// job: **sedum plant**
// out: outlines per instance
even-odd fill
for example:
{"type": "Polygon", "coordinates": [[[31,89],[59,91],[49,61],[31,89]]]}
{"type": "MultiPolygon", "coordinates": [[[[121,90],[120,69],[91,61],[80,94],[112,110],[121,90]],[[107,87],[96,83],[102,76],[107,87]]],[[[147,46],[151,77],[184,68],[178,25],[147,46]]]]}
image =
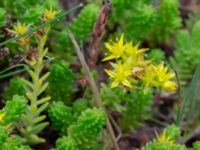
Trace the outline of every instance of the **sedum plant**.
{"type": "Polygon", "coordinates": [[[88,102],[89,103],[86,99],[77,99],[73,104],[72,109],[73,113],[73,117],[77,119],[81,114],[82,112],[86,110],[89,106],[88,102]]]}
{"type": "MultiPolygon", "coordinates": [[[[51,8],[55,10],[59,10],[60,6],[59,5],[59,1],[57,0],[34,0],[36,1],[28,0],[15,1],[9,0],[2,0],[4,1],[0,2],[0,8],[4,8],[6,15],[3,15],[5,21],[7,19],[7,21],[6,26],[5,26],[2,28],[4,32],[2,34],[2,39],[5,40],[6,40],[12,37],[11,35],[6,33],[7,28],[13,26],[11,25],[16,24],[20,21],[19,20],[25,24],[26,25],[28,24],[32,26],[32,27],[39,26],[41,23],[41,17],[45,10],[49,9],[51,8]]],[[[21,56],[23,51],[21,47],[15,43],[10,43],[5,45],[10,51],[9,55],[6,57],[13,57],[13,55],[20,54],[21,56]]],[[[1,37],[1,33],[0,35],[1,37]]]]}
{"type": "Polygon", "coordinates": [[[112,9],[111,20],[118,23],[123,24],[123,22],[129,18],[136,9],[140,4],[145,4],[151,1],[152,0],[133,0],[135,1],[131,0],[110,0],[111,3],[113,8],[112,9]],[[119,19],[120,18],[122,19],[119,19]]]}
{"type": "Polygon", "coordinates": [[[22,140],[18,136],[14,135],[8,137],[8,133],[7,133],[4,131],[1,130],[4,129],[0,127],[1,128],[0,131],[1,129],[0,133],[1,131],[1,135],[0,139],[1,137],[1,142],[0,149],[5,150],[10,150],[12,147],[12,150],[31,150],[31,149],[28,145],[24,145],[22,140]]]}
{"type": "Polygon", "coordinates": [[[68,103],[72,100],[70,98],[71,94],[75,91],[75,88],[72,88],[74,80],[74,75],[70,69],[68,65],[67,65],[63,62],[62,62],[57,61],[53,63],[50,69],[50,73],[49,78],[48,80],[49,84],[47,91],[48,95],[50,95],[53,100],[56,101],[62,101],[66,103],[68,103]]]}
{"type": "Polygon", "coordinates": [[[104,61],[115,60],[115,63],[111,63],[112,67],[112,70],[105,69],[105,72],[111,77],[112,81],[111,88],[113,88],[121,85],[131,89],[134,89],[143,88],[145,92],[149,87],[155,87],[162,90],[168,91],[172,91],[176,90],[176,85],[172,80],[175,75],[176,74],[172,71],[168,71],[168,67],[164,66],[164,64],[163,63],[159,64],[155,64],[155,63],[150,61],[150,60],[145,59],[144,54],[148,49],[140,49],[138,44],[134,46],[133,46],[131,42],[124,42],[124,35],[122,34],[119,39],[118,38],[116,42],[107,42],[105,45],[108,50],[108,53],[106,53],[106,57],[102,60],[104,61]]]}
{"type": "Polygon", "coordinates": [[[111,0],[111,2],[113,6],[113,10],[111,20],[111,26],[115,26],[115,24],[117,25],[118,29],[120,32],[122,31],[127,35],[129,40],[134,40],[135,42],[142,41],[148,41],[149,44],[152,45],[167,43],[168,43],[171,36],[174,35],[181,25],[181,20],[179,12],[179,1],[177,0],[163,0],[159,1],[157,5],[153,5],[153,0],[141,1],[143,0],[137,1],[132,2],[134,1],[115,0],[111,0]],[[118,19],[118,18],[122,18],[123,19],[118,19]],[[125,26],[124,22],[126,22],[125,26]]]}
{"type": "Polygon", "coordinates": [[[76,37],[76,39],[80,45],[80,42],[89,42],[90,38],[89,38],[91,33],[95,22],[96,22],[98,16],[99,10],[100,9],[97,5],[93,4],[89,4],[85,6],[79,15],[79,16],[74,19],[69,25],[70,30],[73,32],[76,37]],[[86,22],[87,19],[87,24],[86,22]]]}
{"type": "Polygon", "coordinates": [[[167,62],[166,61],[164,50],[163,52],[161,49],[151,49],[147,56],[147,59],[149,59],[156,63],[157,64],[159,64],[163,62],[167,62]]]}
{"type": "MultiPolygon", "coordinates": [[[[84,6],[79,15],[69,23],[69,26],[68,26],[73,33],[77,40],[78,44],[82,44],[86,43],[90,41],[90,35],[91,37],[93,27],[97,19],[100,8],[96,4],[92,4],[92,3],[84,6]]],[[[60,51],[56,53],[60,53],[62,57],[63,52],[65,52],[64,57],[69,60],[72,60],[72,57],[74,54],[73,46],[69,38],[66,34],[67,34],[67,29],[64,29],[61,33],[57,32],[54,32],[54,37],[57,42],[54,43],[60,43],[58,44],[54,44],[52,45],[53,49],[60,50],[60,51]],[[62,45],[67,45],[67,47],[62,47],[62,45]]]]}
{"type": "Polygon", "coordinates": [[[13,98],[7,101],[6,100],[6,104],[2,110],[0,110],[0,126],[1,126],[5,127],[9,132],[12,129],[21,118],[25,112],[27,108],[27,103],[26,99],[22,96],[15,95],[14,97],[13,95],[13,98]]]}
{"type": "Polygon", "coordinates": [[[60,138],[56,141],[56,150],[79,150],[78,147],[77,143],[73,138],[62,136],[64,137],[60,138]]]}
{"type": "MultiPolygon", "coordinates": [[[[41,132],[48,124],[48,122],[44,122],[46,116],[41,114],[48,106],[48,102],[51,98],[48,96],[41,96],[47,88],[48,84],[49,83],[45,82],[49,75],[49,72],[47,72],[42,75],[42,70],[44,66],[44,58],[48,51],[48,50],[45,46],[47,39],[48,33],[50,29],[50,26],[45,26],[47,27],[42,28],[40,32],[35,32],[34,35],[36,41],[38,46],[36,47],[31,46],[30,37],[26,36],[22,38],[18,41],[18,44],[24,48],[27,55],[25,62],[26,60],[26,62],[29,66],[28,72],[31,78],[31,81],[27,80],[28,79],[23,79],[23,81],[26,86],[26,96],[29,101],[29,104],[25,114],[22,117],[22,126],[18,128],[20,132],[24,142],[30,144],[37,144],[45,141],[44,139],[39,137],[37,134],[41,132]]],[[[25,33],[30,29],[29,25],[18,23],[15,27],[14,25],[14,30],[10,30],[10,32],[14,34],[16,36],[21,35],[25,33]]],[[[55,16],[57,12],[52,10],[46,10],[42,19],[46,22],[52,20],[55,16]]]]}
{"type": "Polygon", "coordinates": [[[125,104],[125,109],[122,113],[122,115],[120,121],[119,121],[122,128],[122,129],[131,131],[135,129],[137,127],[141,126],[144,121],[149,119],[152,117],[152,113],[151,109],[153,104],[153,100],[152,102],[153,97],[152,90],[150,89],[148,89],[145,94],[143,91],[134,91],[130,93],[126,93],[127,96],[124,96],[127,98],[127,102],[125,104]]]}
{"type": "Polygon", "coordinates": [[[19,137],[13,134],[11,134],[13,129],[16,127],[18,127],[18,123],[25,112],[27,108],[27,103],[26,99],[22,96],[15,95],[12,99],[6,101],[6,104],[3,109],[0,110],[0,149],[5,150],[10,150],[11,148],[14,150],[30,150],[32,149],[28,146],[23,144],[23,140],[19,137]]]}
{"type": "Polygon", "coordinates": [[[180,83],[183,87],[187,82],[189,80],[192,78],[192,75],[199,61],[200,55],[200,45],[198,41],[199,41],[200,35],[200,23],[199,21],[195,23],[192,29],[191,33],[189,33],[189,31],[184,29],[179,31],[177,34],[176,41],[175,45],[176,49],[174,53],[174,55],[170,60],[171,64],[176,71],[177,71],[180,82],[180,83]],[[184,58],[184,61],[181,60],[184,58]]]}
{"type": "Polygon", "coordinates": [[[193,149],[191,150],[199,150],[200,148],[200,142],[198,141],[194,143],[193,144],[193,149]]]}
{"type": "Polygon", "coordinates": [[[9,135],[7,131],[1,126],[0,127],[0,149],[5,150],[10,150],[12,147],[12,150],[31,150],[31,149],[28,145],[24,145],[23,142],[20,137],[19,137],[15,135],[9,135]]]}
{"type": "Polygon", "coordinates": [[[13,19],[22,20],[27,23],[38,23],[38,20],[40,16],[41,16],[43,12],[40,10],[43,10],[51,8],[55,9],[59,9],[59,4],[57,0],[43,0],[45,1],[37,0],[33,1],[31,0],[27,0],[17,1],[8,0],[0,2],[0,6],[2,7],[6,10],[7,14],[9,14],[11,15],[13,19]]]}
{"type": "Polygon", "coordinates": [[[135,91],[130,91],[128,92],[121,87],[117,87],[113,89],[103,84],[101,88],[101,94],[103,101],[103,105],[110,109],[114,110],[122,114],[118,121],[122,130],[131,131],[135,129],[137,127],[141,126],[142,122],[150,118],[151,116],[151,111],[153,94],[151,89],[147,90],[145,94],[144,92],[139,90],[135,91]]]}
{"type": "Polygon", "coordinates": [[[79,149],[84,150],[95,149],[95,148],[97,145],[97,138],[104,125],[106,120],[104,111],[100,109],[94,108],[91,109],[89,108],[82,112],[82,113],[78,118],[76,123],[71,125],[68,130],[68,136],[71,137],[77,142],[79,149]]]}
{"type": "Polygon", "coordinates": [[[180,136],[180,132],[179,128],[173,125],[170,126],[165,129],[164,130],[162,134],[161,135],[157,135],[157,138],[153,140],[153,141],[146,144],[145,147],[142,148],[142,150],[156,150],[154,149],[159,150],[187,150],[187,148],[185,146],[178,144],[175,143],[175,140],[180,136]]]}
{"type": "Polygon", "coordinates": [[[150,35],[149,36],[150,31],[153,27],[155,20],[156,11],[154,7],[151,5],[144,4],[140,4],[136,9],[134,12],[134,15],[130,16],[130,23],[129,23],[123,27],[124,29],[122,30],[126,33],[130,33],[126,35],[128,35],[128,39],[130,39],[139,42],[137,41],[143,40],[141,41],[148,39],[150,35]]]}
{"type": "Polygon", "coordinates": [[[5,100],[9,100],[13,98],[12,97],[15,95],[25,95],[25,85],[21,78],[17,77],[18,78],[13,78],[9,81],[9,85],[7,87],[4,92],[4,96],[3,96],[5,100]]]}
{"type": "Polygon", "coordinates": [[[119,39],[116,40],[116,42],[106,42],[105,46],[108,50],[105,57],[102,61],[108,61],[112,60],[111,65],[111,69],[105,69],[105,72],[109,75],[111,83],[110,88],[103,85],[101,92],[103,100],[103,104],[109,108],[113,109],[116,111],[121,112],[121,118],[117,120],[123,129],[133,130],[136,127],[140,126],[143,121],[149,119],[151,116],[151,110],[153,94],[153,87],[163,91],[172,92],[176,90],[177,86],[173,79],[175,75],[174,71],[169,71],[168,67],[161,62],[159,63],[149,59],[145,56],[145,52],[149,49],[144,48],[140,49],[138,44],[133,47],[132,42],[128,42],[124,41],[124,35],[122,34],[119,39]]]}
{"type": "Polygon", "coordinates": [[[160,3],[160,5],[156,13],[154,26],[151,33],[150,32],[151,39],[150,39],[149,38],[150,42],[159,43],[164,42],[167,43],[171,35],[175,34],[178,29],[180,28],[181,24],[181,20],[179,12],[179,1],[177,0],[162,0],[160,3]],[[152,38],[153,40],[152,42],[151,40],[152,38]]]}
{"type": "Polygon", "coordinates": [[[56,148],[57,150],[66,149],[75,149],[79,150],[79,149],[83,150],[94,149],[98,145],[97,138],[105,123],[105,115],[103,110],[95,108],[86,108],[82,102],[83,101],[79,101],[79,102],[75,104],[71,110],[69,107],[65,106],[63,102],[55,102],[50,105],[48,113],[52,123],[55,129],[59,131],[62,135],[65,135],[63,137],[58,139],[56,143],[56,148]],[[82,110],[80,115],[77,115],[77,113],[80,113],[80,107],[78,111],[77,109],[77,105],[79,106],[81,105],[83,109],[82,110]]]}
{"type": "Polygon", "coordinates": [[[58,131],[63,134],[67,132],[67,128],[75,121],[75,119],[72,113],[72,109],[69,107],[65,106],[63,102],[61,101],[57,102],[53,102],[50,106],[48,110],[48,114],[52,123],[54,128],[58,131]]]}

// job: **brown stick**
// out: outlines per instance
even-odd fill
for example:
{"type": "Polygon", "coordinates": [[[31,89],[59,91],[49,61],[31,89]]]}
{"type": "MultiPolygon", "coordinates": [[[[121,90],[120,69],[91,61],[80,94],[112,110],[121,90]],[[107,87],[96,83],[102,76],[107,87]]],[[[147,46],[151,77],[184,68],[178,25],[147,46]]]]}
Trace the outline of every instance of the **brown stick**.
{"type": "Polygon", "coordinates": [[[107,112],[102,103],[102,100],[98,90],[97,86],[93,77],[92,76],[88,66],[82,53],[81,52],[81,51],[74,36],[69,29],[68,34],[70,39],[73,44],[74,48],[76,52],[80,62],[84,70],[85,70],[86,76],[88,76],[89,82],[89,84],[91,88],[95,101],[97,106],[101,108],[105,111],[107,116],[106,119],[106,124],[107,130],[108,130],[112,140],[114,147],[115,150],[120,150],[118,145],[116,141],[115,135],[111,124],[108,116],[107,112]]]}

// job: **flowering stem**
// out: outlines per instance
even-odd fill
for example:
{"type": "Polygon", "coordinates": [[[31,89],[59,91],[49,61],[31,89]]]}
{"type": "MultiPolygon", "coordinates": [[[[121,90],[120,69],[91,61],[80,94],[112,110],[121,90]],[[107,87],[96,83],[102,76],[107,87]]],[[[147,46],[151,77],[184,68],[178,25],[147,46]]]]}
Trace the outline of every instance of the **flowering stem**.
{"type": "Polygon", "coordinates": [[[24,126],[25,127],[19,128],[19,129],[23,137],[25,143],[32,144],[36,144],[41,143],[45,141],[44,139],[37,136],[38,133],[46,127],[49,123],[47,122],[43,122],[46,117],[45,115],[41,115],[41,114],[48,106],[48,102],[50,99],[50,97],[46,97],[42,98],[40,96],[48,86],[48,83],[44,83],[47,78],[49,74],[49,72],[41,76],[42,68],[43,70],[44,63],[43,59],[47,52],[47,49],[43,48],[46,42],[48,33],[50,29],[50,27],[46,27],[45,29],[44,27],[44,35],[38,37],[38,58],[33,58],[33,60],[27,60],[27,61],[30,66],[30,70],[28,70],[28,72],[32,79],[32,82],[29,81],[24,79],[23,81],[27,86],[26,90],[27,92],[26,94],[27,98],[30,102],[30,103],[27,110],[25,115],[22,118],[24,126]]]}

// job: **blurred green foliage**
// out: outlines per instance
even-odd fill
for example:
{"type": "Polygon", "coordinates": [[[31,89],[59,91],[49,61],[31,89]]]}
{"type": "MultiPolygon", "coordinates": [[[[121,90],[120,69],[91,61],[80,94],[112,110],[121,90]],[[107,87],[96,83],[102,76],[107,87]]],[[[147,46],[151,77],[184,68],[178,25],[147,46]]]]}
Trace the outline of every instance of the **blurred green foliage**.
{"type": "Polygon", "coordinates": [[[154,63],[159,64],[163,62],[166,62],[165,54],[163,50],[156,48],[158,49],[154,48],[156,49],[151,49],[147,56],[148,59],[153,61],[154,63]]]}
{"type": "Polygon", "coordinates": [[[184,29],[180,30],[177,34],[176,38],[174,55],[170,60],[173,67],[177,72],[181,85],[186,85],[187,81],[191,79],[194,71],[199,61],[200,55],[200,45],[199,41],[200,35],[200,23],[199,21],[195,23],[192,29],[191,34],[188,30],[184,29]]]}
{"type": "Polygon", "coordinates": [[[175,34],[177,30],[181,27],[181,20],[179,12],[179,1],[177,0],[160,0],[158,6],[153,5],[153,1],[141,1],[143,0],[132,2],[134,1],[115,0],[111,0],[111,2],[113,6],[113,10],[111,20],[111,26],[113,26],[113,24],[118,24],[118,30],[124,32],[130,40],[134,40],[134,42],[142,41],[148,41],[149,45],[153,45],[154,46],[158,44],[168,43],[170,41],[170,37],[175,34]],[[126,22],[126,24],[123,23],[126,22]]]}
{"type": "MultiPolygon", "coordinates": [[[[94,4],[88,4],[84,6],[85,7],[81,10],[80,14],[71,21],[68,26],[71,31],[74,35],[77,41],[80,46],[89,42],[92,33],[93,27],[97,19],[98,15],[100,9],[98,5],[94,4]]],[[[70,39],[69,38],[67,33],[67,29],[62,30],[62,32],[59,32],[53,31],[52,35],[55,42],[51,45],[53,49],[57,50],[54,52],[56,53],[62,58],[64,58],[68,60],[68,62],[71,60],[73,60],[73,57],[75,53],[75,51],[72,44],[70,39]]]]}
{"type": "Polygon", "coordinates": [[[4,8],[0,8],[0,27],[1,27],[5,24],[6,20],[6,10],[4,8]]]}
{"type": "Polygon", "coordinates": [[[193,144],[193,150],[199,150],[200,148],[200,142],[198,141],[194,143],[193,144]]]}

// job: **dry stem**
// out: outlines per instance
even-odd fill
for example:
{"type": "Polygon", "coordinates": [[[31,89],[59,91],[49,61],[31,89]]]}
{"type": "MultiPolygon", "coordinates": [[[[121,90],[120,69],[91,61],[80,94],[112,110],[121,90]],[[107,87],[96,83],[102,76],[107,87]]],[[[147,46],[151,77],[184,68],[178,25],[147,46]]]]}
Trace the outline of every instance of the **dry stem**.
{"type": "Polygon", "coordinates": [[[87,77],[88,75],[89,83],[89,84],[91,88],[95,101],[97,106],[103,109],[106,113],[107,117],[106,122],[106,126],[109,133],[111,137],[114,147],[115,150],[120,150],[117,142],[116,141],[115,135],[111,124],[108,116],[108,113],[102,104],[102,100],[98,90],[97,86],[93,77],[92,76],[88,66],[84,57],[78,45],[76,40],[75,39],[74,35],[70,32],[70,30],[68,31],[69,37],[70,39],[73,44],[74,48],[76,52],[80,62],[86,74],[87,77]]]}

